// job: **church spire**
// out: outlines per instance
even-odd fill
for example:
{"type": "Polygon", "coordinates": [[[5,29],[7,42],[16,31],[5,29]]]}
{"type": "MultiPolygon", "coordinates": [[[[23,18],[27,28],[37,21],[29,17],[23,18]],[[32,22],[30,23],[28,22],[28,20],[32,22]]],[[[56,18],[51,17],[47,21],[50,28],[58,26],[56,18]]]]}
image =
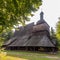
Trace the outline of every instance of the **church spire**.
{"type": "Polygon", "coordinates": [[[43,16],[44,14],[41,10],[40,16],[40,20],[43,20],[43,16]]]}

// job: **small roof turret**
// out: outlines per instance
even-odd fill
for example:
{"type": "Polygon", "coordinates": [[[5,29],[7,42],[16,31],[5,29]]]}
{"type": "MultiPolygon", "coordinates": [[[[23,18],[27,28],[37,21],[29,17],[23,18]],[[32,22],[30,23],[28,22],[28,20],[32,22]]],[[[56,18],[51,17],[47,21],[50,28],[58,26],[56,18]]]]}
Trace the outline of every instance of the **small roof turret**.
{"type": "Polygon", "coordinates": [[[48,26],[49,28],[49,26],[45,20],[44,19],[44,15],[43,11],[41,11],[40,16],[40,20],[38,21],[36,25],[38,25],[46,23],[48,26]]]}
{"type": "Polygon", "coordinates": [[[44,13],[41,11],[40,15],[40,19],[37,23],[37,25],[44,23],[46,23],[45,19],[44,21],[44,15],[43,17],[44,13]]]}
{"type": "Polygon", "coordinates": [[[43,20],[43,17],[44,13],[42,11],[40,14],[40,20],[43,20]]]}

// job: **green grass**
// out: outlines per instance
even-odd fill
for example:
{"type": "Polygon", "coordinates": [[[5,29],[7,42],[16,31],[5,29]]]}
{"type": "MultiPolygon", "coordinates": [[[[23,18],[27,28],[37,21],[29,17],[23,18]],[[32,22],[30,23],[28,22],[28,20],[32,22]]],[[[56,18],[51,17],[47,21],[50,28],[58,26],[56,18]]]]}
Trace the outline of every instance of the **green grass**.
{"type": "Polygon", "coordinates": [[[30,60],[59,60],[55,58],[48,58],[45,56],[50,56],[53,57],[51,56],[55,57],[59,57],[60,55],[59,53],[55,55],[43,53],[39,52],[35,52],[23,51],[6,51],[8,56],[12,56],[22,58],[30,60]]]}

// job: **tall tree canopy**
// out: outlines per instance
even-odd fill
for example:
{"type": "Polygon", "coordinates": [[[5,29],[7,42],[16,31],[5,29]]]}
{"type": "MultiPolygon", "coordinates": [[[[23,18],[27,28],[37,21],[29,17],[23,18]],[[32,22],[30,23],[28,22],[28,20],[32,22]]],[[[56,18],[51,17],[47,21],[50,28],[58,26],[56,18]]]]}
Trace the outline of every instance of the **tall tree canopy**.
{"type": "Polygon", "coordinates": [[[60,39],[60,17],[59,20],[56,25],[56,35],[59,41],[60,39]]]}
{"type": "Polygon", "coordinates": [[[0,32],[1,32],[6,29],[8,29],[14,26],[15,25],[22,23],[24,26],[25,21],[28,21],[30,19],[27,17],[32,15],[31,12],[35,12],[39,7],[42,3],[42,0],[0,0],[0,32]]]}

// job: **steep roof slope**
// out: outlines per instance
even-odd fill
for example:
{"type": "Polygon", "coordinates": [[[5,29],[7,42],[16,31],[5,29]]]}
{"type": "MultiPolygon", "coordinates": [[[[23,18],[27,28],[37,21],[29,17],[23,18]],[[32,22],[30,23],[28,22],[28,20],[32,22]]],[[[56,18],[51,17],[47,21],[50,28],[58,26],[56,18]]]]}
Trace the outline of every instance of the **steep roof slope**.
{"type": "Polygon", "coordinates": [[[32,35],[34,36],[24,35],[26,36],[19,37],[12,43],[8,46],[35,46],[48,47],[55,47],[48,37],[45,35],[32,35]],[[29,39],[29,37],[30,37],[30,38],[29,39]]]}
{"type": "Polygon", "coordinates": [[[6,44],[3,45],[9,46],[13,46],[11,47],[17,46],[15,47],[20,46],[20,47],[27,46],[34,46],[47,47],[55,47],[55,46],[48,36],[49,36],[51,35],[47,34],[49,31],[49,25],[44,21],[43,16],[43,12],[41,12],[40,17],[41,18],[40,21],[39,20],[35,26],[34,23],[31,23],[25,26],[21,26],[19,29],[19,31],[15,31],[14,35],[11,39],[4,43],[6,44]],[[37,32],[32,32],[35,31],[37,32]]]}

